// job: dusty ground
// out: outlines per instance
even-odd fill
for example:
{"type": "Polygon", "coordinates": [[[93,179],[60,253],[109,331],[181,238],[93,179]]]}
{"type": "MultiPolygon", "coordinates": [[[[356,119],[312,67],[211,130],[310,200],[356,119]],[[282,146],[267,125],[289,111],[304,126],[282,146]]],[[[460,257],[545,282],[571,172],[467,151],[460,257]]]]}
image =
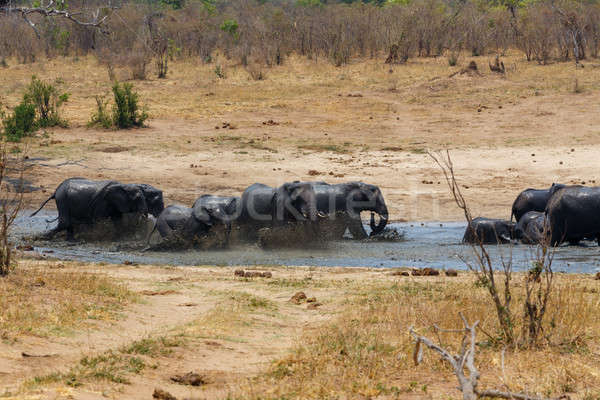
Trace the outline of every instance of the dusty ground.
{"type": "MultiPolygon", "coordinates": [[[[193,60],[172,63],[168,79],[133,82],[151,115],[148,128],[129,131],[103,131],[84,127],[94,109],[96,95],[109,92],[108,74],[92,59],[60,59],[0,69],[1,103],[15,106],[32,74],[55,80],[72,95],[63,112],[72,127],[44,131],[23,145],[29,155],[27,177],[43,189],[27,195],[30,208],[38,205],[63,179],[74,176],[150,183],[164,190],[167,202],[190,203],[202,193],[237,194],[254,181],[274,185],[299,178],[333,181],[361,180],[381,186],[394,220],[458,220],[463,218],[449,196],[441,175],[425,151],[449,148],[474,214],[508,218],[513,198],[525,187],[546,187],[553,183],[600,183],[600,116],[598,112],[600,71],[592,61],[582,70],[564,62],[542,67],[515,56],[505,60],[509,72],[503,77],[482,69],[481,74],[460,74],[449,77],[472,59],[463,58],[461,67],[451,68],[443,58],[412,61],[392,69],[378,61],[362,61],[340,68],[291,57],[284,66],[266,70],[266,81],[252,81],[243,67],[224,64],[227,79],[217,79],[213,67],[193,60]]],[[[105,275],[112,283],[72,283],[73,302],[59,302],[64,291],[47,279],[8,281],[0,294],[19,293],[9,313],[0,314],[0,322],[20,329],[0,329],[0,395],[7,398],[148,399],[157,386],[181,398],[258,398],[267,392],[271,398],[460,398],[451,375],[432,355],[422,369],[412,367],[408,322],[423,330],[435,323],[456,328],[458,308],[467,311],[494,333],[493,309],[471,276],[452,284],[451,278],[390,277],[387,272],[360,269],[270,268],[274,278],[236,279],[231,269],[215,267],[171,268],[156,266],[116,266],[20,260],[24,277],[34,269],[105,275]],[[169,377],[192,371],[200,373],[207,383],[197,388],[172,383],[169,377]],[[299,289],[323,303],[316,311],[287,301],[299,289]],[[109,299],[110,311],[99,313],[103,289],[113,293],[120,283],[131,293],[109,299]],[[23,311],[49,312],[29,327],[10,320],[23,311]]],[[[499,348],[483,349],[482,362],[488,385],[505,372],[511,388],[549,396],[575,392],[573,398],[595,399],[600,390],[598,378],[598,283],[589,277],[568,277],[553,312],[560,329],[556,345],[544,350],[511,353],[506,371],[500,370],[499,348]]],[[[473,59],[481,66],[487,65],[487,57],[473,59]]],[[[122,80],[128,79],[128,71],[118,71],[122,80]]]]}
{"type": "MultiPolygon", "coordinates": [[[[460,74],[448,77],[459,69],[448,67],[444,59],[416,60],[393,69],[370,60],[339,68],[293,58],[284,66],[268,70],[266,81],[252,81],[242,67],[227,66],[227,79],[217,79],[211,66],[190,61],[173,63],[169,79],[134,82],[152,117],[147,129],[128,131],[102,131],[84,128],[94,108],[94,95],[109,92],[106,72],[92,59],[69,60],[59,59],[32,65],[15,65],[1,71],[0,82],[6,89],[4,103],[15,104],[32,72],[45,79],[62,78],[61,86],[72,94],[63,112],[73,126],[68,130],[52,129],[30,142],[29,151],[34,167],[30,170],[34,183],[47,190],[30,196],[33,207],[67,177],[78,176],[150,183],[163,189],[169,202],[190,203],[202,193],[238,194],[255,181],[273,185],[296,179],[323,179],[333,182],[361,180],[381,186],[395,220],[453,220],[462,219],[426,150],[450,149],[460,178],[475,213],[492,217],[508,217],[513,198],[525,187],[547,187],[553,182],[597,182],[600,113],[596,109],[600,71],[592,64],[577,70],[566,62],[543,67],[514,57],[506,59],[510,71],[503,77],[483,69],[480,75],[460,74]],[[575,79],[581,89],[573,90],[575,79]],[[234,129],[222,127],[227,121],[234,129]]],[[[474,58],[480,66],[488,64],[486,57],[474,58]]]]}
{"type": "MultiPolygon", "coordinates": [[[[81,319],[76,327],[45,335],[0,330],[0,397],[14,399],[149,399],[157,387],[181,399],[263,399],[298,398],[461,399],[451,371],[426,351],[424,364],[415,368],[412,355],[414,345],[407,332],[411,325],[426,335],[435,335],[430,326],[459,327],[458,311],[481,323],[477,362],[482,374],[482,385],[487,388],[507,388],[555,398],[566,393],[574,399],[594,399],[600,388],[597,370],[599,319],[597,314],[599,282],[588,275],[556,276],[556,292],[548,307],[548,318],[554,325],[545,332],[549,344],[537,349],[508,350],[502,357],[502,348],[488,342],[498,330],[492,304],[484,288],[475,284],[474,276],[463,272],[457,277],[397,276],[384,269],[345,268],[259,267],[250,270],[271,272],[271,278],[245,278],[235,276],[232,268],[208,266],[178,268],[154,266],[100,265],[21,259],[17,276],[39,274],[36,285],[26,284],[20,289],[34,295],[24,306],[35,310],[57,301],[50,297],[43,299],[34,296],[39,290],[52,290],[60,274],[82,274],[101,277],[108,294],[117,284],[131,292],[113,317],[81,319]],[[173,382],[171,378],[193,371],[202,378],[198,387],[173,382]],[[310,303],[289,301],[300,290],[320,304],[313,310],[310,303]]],[[[55,313],[58,320],[86,305],[75,300],[77,293],[89,292],[88,285],[73,284],[68,295],[73,309],[55,313]]],[[[518,316],[524,275],[513,276],[514,312],[518,316]]],[[[458,335],[442,334],[436,339],[451,347],[459,345],[458,335]]],[[[50,323],[42,320],[34,331],[50,323]]],[[[5,310],[19,305],[9,304],[5,310]]]]}

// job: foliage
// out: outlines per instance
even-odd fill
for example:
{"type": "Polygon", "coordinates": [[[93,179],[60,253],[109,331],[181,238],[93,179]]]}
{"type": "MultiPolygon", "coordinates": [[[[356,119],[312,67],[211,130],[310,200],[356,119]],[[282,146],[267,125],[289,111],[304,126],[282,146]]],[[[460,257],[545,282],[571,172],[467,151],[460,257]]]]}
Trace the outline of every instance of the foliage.
{"type": "Polygon", "coordinates": [[[31,82],[27,88],[24,97],[25,103],[34,105],[37,115],[36,123],[40,128],[59,126],[65,127],[69,124],[64,120],[60,118],[59,109],[64,103],[68,101],[69,93],[60,93],[56,86],[50,83],[44,82],[33,76],[31,82]]]}
{"type": "Polygon", "coordinates": [[[96,96],[95,98],[97,107],[95,112],[88,123],[88,127],[95,127],[99,126],[105,129],[110,129],[113,125],[113,121],[107,109],[108,100],[105,100],[105,96],[96,96]]]}
{"type": "Polygon", "coordinates": [[[7,140],[14,142],[18,142],[24,137],[34,132],[37,128],[35,120],[35,106],[27,101],[22,101],[19,105],[14,108],[12,114],[6,117],[3,117],[2,122],[4,136],[5,136],[7,140]]]}
{"type": "Polygon", "coordinates": [[[116,81],[112,88],[115,103],[113,110],[113,124],[116,128],[123,129],[128,129],[134,127],[144,127],[144,122],[148,117],[147,113],[143,110],[140,110],[138,93],[133,91],[133,84],[125,83],[122,85],[117,82],[116,81]]]}

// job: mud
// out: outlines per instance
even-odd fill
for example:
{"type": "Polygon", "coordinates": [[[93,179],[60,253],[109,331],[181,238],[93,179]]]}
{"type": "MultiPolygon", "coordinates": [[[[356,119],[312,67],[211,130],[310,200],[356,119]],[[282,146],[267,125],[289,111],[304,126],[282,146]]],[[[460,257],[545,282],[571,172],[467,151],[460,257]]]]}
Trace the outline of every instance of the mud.
{"type": "MultiPolygon", "coordinates": [[[[56,212],[45,211],[33,217],[29,217],[30,212],[24,212],[16,221],[12,235],[17,245],[33,245],[33,251],[44,257],[91,262],[151,264],[158,265],[208,265],[231,266],[258,265],[374,267],[394,268],[399,267],[426,267],[440,269],[466,269],[466,263],[473,263],[474,259],[471,247],[460,243],[466,226],[464,222],[392,223],[387,225],[398,232],[392,236],[397,240],[385,241],[367,240],[363,241],[343,240],[312,244],[306,247],[264,248],[256,244],[232,243],[229,248],[216,250],[193,249],[174,251],[142,251],[146,246],[144,232],[134,235],[132,239],[115,242],[79,240],[71,244],[60,238],[49,240],[32,239],[54,226],[46,221],[56,218],[56,212]]],[[[570,273],[588,273],[600,271],[600,249],[595,242],[584,242],[579,246],[562,246],[556,249],[553,264],[555,271],[570,273]]],[[[526,269],[533,262],[536,252],[536,246],[520,245],[487,246],[494,261],[500,267],[502,260],[512,259],[516,270],[526,269]]]]}

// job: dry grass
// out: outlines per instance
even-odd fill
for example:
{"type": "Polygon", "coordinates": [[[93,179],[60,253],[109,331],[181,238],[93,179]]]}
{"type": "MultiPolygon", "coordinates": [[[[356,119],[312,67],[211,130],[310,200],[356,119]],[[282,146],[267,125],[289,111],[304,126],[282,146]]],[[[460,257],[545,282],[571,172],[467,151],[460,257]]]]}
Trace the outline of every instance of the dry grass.
{"type": "MultiPolygon", "coordinates": [[[[465,57],[461,66],[449,67],[445,59],[414,59],[392,70],[380,60],[362,60],[343,67],[336,67],[324,62],[316,62],[293,56],[284,65],[269,69],[267,80],[253,80],[243,66],[235,65],[224,59],[218,59],[212,64],[204,64],[195,58],[172,62],[168,79],[152,79],[134,82],[142,100],[149,106],[153,118],[183,119],[216,118],[237,112],[277,109],[333,116],[343,114],[355,121],[361,121],[395,112],[406,104],[412,105],[415,113],[427,115],[429,106],[443,106],[446,111],[464,111],[478,106],[512,103],[528,97],[571,92],[575,78],[588,91],[600,88],[600,69],[594,68],[576,70],[571,63],[557,63],[546,66],[526,62],[520,54],[515,53],[503,59],[509,70],[504,78],[487,70],[488,57],[465,57]],[[484,76],[478,77],[460,76],[448,77],[472,60],[477,62],[484,76]],[[219,79],[213,70],[217,64],[226,65],[227,79],[219,79]]],[[[76,59],[58,58],[29,65],[10,64],[0,77],[4,101],[12,105],[17,103],[32,74],[46,80],[60,79],[64,88],[71,93],[71,100],[65,107],[65,116],[76,125],[85,125],[95,107],[95,96],[110,92],[111,83],[105,69],[92,57],[76,59]]],[[[120,79],[128,79],[127,74],[123,74],[120,79]]]]}
{"type": "MultiPolygon", "coordinates": [[[[415,369],[412,359],[413,344],[407,332],[411,325],[430,336],[435,335],[430,329],[433,324],[449,328],[459,328],[461,324],[457,312],[462,311],[470,320],[481,320],[480,345],[478,357],[483,386],[500,386],[505,378],[511,389],[538,393],[544,396],[557,395],[567,392],[576,392],[575,398],[594,398],[587,396],[600,391],[600,378],[597,373],[600,321],[597,311],[599,304],[597,295],[600,284],[587,277],[568,276],[559,278],[556,297],[548,314],[554,328],[544,333],[552,344],[538,350],[506,351],[504,376],[501,367],[501,348],[495,345],[493,338],[499,331],[493,308],[483,288],[478,287],[472,279],[421,282],[403,281],[387,286],[371,286],[347,306],[336,321],[308,330],[300,343],[290,356],[275,362],[267,373],[253,380],[236,394],[237,398],[356,398],[383,396],[378,398],[397,398],[407,393],[420,394],[428,398],[459,398],[451,371],[433,354],[426,354],[424,364],[415,369]]],[[[458,335],[444,334],[440,337],[444,344],[458,345],[458,335]]],[[[522,296],[522,285],[519,285],[514,303],[522,296]]],[[[522,280],[524,275],[518,275],[516,282],[522,280]]]]}
{"type": "Polygon", "coordinates": [[[136,295],[128,290],[126,286],[106,276],[82,272],[67,272],[56,269],[57,265],[52,263],[53,268],[42,264],[31,267],[20,266],[5,278],[0,279],[0,337],[7,339],[23,334],[40,336],[59,335],[67,333],[72,330],[81,328],[93,320],[112,320],[117,318],[124,305],[136,299],[136,295]]]}

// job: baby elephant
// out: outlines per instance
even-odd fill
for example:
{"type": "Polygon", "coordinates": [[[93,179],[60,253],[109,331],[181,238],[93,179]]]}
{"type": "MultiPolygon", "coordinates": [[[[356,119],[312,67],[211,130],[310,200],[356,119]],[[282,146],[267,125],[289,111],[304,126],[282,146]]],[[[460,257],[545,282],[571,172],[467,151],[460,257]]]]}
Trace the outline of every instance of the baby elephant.
{"type": "Polygon", "coordinates": [[[493,219],[481,217],[474,218],[471,224],[467,226],[463,239],[463,243],[474,243],[476,244],[480,242],[484,244],[502,244],[509,243],[514,237],[514,222],[498,219],[493,219]]]}
{"type": "Polygon", "coordinates": [[[537,244],[542,242],[544,238],[545,226],[545,222],[546,220],[544,212],[533,211],[529,211],[521,217],[515,227],[515,238],[525,244],[537,244]]]}
{"type": "Polygon", "coordinates": [[[150,239],[156,229],[162,238],[181,241],[185,243],[190,243],[209,233],[213,227],[221,225],[225,228],[226,236],[225,241],[227,241],[231,227],[231,222],[237,217],[237,209],[239,198],[235,197],[224,197],[208,195],[204,195],[197,199],[192,208],[187,207],[180,205],[171,205],[164,210],[159,216],[153,229],[148,238],[150,239]]]}

